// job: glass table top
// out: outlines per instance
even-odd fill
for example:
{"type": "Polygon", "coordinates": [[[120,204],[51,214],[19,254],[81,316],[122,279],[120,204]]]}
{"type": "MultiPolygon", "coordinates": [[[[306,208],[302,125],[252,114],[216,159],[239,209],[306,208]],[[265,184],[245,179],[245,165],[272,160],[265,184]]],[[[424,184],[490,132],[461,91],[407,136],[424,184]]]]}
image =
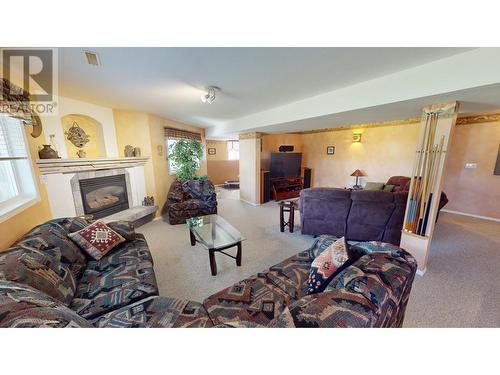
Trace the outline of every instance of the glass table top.
{"type": "Polygon", "coordinates": [[[208,249],[218,249],[232,246],[245,239],[242,234],[219,215],[214,214],[212,215],[203,216],[187,219],[186,223],[188,227],[194,235],[197,240],[208,249]]]}

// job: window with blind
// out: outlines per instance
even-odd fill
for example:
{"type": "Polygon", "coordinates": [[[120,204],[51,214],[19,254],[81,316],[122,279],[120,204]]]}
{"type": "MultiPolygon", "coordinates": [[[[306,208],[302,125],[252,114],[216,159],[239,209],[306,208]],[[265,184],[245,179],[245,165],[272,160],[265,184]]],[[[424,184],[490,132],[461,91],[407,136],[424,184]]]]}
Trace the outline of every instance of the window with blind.
{"type": "Polygon", "coordinates": [[[4,219],[17,210],[37,199],[38,195],[26,143],[23,126],[20,120],[0,114],[0,220],[4,219]]]}
{"type": "MultiPolygon", "coordinates": [[[[201,142],[201,134],[182,130],[173,128],[164,128],[164,133],[167,150],[167,155],[169,155],[172,149],[176,143],[182,140],[192,140],[196,141],[201,142]]],[[[169,170],[170,174],[176,174],[177,170],[174,163],[169,159],[169,170]]]]}

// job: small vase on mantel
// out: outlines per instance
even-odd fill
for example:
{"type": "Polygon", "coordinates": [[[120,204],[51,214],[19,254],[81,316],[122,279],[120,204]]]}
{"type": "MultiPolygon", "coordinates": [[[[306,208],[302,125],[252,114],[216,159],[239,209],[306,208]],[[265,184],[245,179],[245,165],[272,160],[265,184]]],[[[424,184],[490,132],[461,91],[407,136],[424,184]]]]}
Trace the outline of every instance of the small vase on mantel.
{"type": "Polygon", "coordinates": [[[80,149],[77,153],[78,157],[81,158],[85,158],[86,156],[86,152],[82,149],[80,149]]]}
{"type": "Polygon", "coordinates": [[[43,145],[43,146],[41,149],[40,147],[38,152],[40,160],[41,159],[55,159],[59,157],[57,151],[51,148],[51,145],[43,145]]]}

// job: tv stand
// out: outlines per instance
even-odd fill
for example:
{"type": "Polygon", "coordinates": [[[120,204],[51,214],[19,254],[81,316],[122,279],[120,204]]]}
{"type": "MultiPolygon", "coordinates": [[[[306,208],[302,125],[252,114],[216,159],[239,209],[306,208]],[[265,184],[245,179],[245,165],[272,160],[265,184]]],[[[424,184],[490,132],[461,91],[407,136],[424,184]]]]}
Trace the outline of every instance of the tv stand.
{"type": "Polygon", "coordinates": [[[304,186],[302,177],[278,177],[271,179],[271,195],[272,199],[278,201],[295,198],[299,197],[300,193],[304,186]]]}

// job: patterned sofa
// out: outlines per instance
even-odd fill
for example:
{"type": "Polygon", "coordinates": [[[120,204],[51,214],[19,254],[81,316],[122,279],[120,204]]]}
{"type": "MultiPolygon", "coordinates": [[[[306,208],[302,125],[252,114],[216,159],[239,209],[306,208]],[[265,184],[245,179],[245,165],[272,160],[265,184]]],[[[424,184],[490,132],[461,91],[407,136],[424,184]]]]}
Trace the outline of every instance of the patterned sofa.
{"type": "Polygon", "coordinates": [[[49,221],[33,229],[19,240],[7,251],[0,253],[0,327],[242,327],[401,327],[416,268],[416,261],[402,249],[383,243],[360,243],[349,248],[349,259],[321,294],[306,295],[304,285],[307,280],[310,266],[315,257],[337,239],[332,236],[320,236],[311,248],[211,296],[202,303],[180,299],[159,296],[153,268],[153,260],[144,237],[136,233],[125,223],[108,224],[128,240],[98,261],[87,259],[66,234],[81,229],[89,223],[79,218],[63,218],[49,221]]]}

